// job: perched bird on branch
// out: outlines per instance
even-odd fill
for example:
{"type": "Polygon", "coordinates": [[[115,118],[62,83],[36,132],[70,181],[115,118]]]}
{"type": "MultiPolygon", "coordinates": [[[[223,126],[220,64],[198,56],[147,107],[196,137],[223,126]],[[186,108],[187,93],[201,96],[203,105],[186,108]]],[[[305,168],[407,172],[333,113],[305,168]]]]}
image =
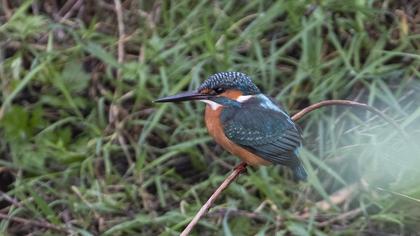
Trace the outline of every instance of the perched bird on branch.
{"type": "Polygon", "coordinates": [[[273,100],[267,96],[261,93],[259,89],[246,74],[238,72],[220,72],[211,76],[201,84],[197,90],[182,93],[158,99],[154,102],[175,102],[197,100],[207,103],[205,111],[205,121],[208,131],[217,143],[232,154],[241,158],[245,163],[255,166],[259,165],[278,164],[290,167],[296,181],[305,181],[308,176],[298,157],[298,150],[301,145],[302,140],[299,127],[293,122],[288,114],[273,100]]]}

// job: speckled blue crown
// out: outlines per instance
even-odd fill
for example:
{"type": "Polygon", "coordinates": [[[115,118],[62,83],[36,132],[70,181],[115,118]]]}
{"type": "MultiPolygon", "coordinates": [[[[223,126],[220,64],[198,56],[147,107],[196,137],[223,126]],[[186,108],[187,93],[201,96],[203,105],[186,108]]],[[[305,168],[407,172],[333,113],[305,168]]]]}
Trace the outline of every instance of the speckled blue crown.
{"type": "Polygon", "coordinates": [[[251,78],[247,75],[243,73],[239,72],[220,72],[210,76],[208,79],[207,79],[199,86],[198,91],[205,89],[214,89],[218,88],[229,89],[236,89],[241,91],[245,95],[252,95],[261,93],[257,86],[253,83],[251,78]]]}

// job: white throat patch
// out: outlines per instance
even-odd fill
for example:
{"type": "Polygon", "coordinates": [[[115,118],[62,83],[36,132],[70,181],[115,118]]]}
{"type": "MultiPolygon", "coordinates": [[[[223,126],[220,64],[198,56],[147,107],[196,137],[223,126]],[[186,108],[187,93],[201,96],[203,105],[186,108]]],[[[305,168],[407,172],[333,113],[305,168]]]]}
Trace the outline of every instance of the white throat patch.
{"type": "Polygon", "coordinates": [[[240,96],[235,100],[241,103],[248,100],[249,99],[253,97],[253,95],[242,95],[240,96]]]}
{"type": "Polygon", "coordinates": [[[199,100],[203,102],[204,102],[210,106],[212,110],[216,110],[220,107],[222,106],[222,105],[210,100],[199,100]]]}

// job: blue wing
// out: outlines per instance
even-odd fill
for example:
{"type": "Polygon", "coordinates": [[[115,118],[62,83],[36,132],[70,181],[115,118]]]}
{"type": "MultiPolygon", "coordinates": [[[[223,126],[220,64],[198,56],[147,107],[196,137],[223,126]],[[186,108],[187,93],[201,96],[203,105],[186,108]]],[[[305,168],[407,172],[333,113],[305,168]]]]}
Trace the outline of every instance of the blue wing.
{"type": "Polygon", "coordinates": [[[275,104],[267,97],[263,95],[258,95],[242,103],[240,107],[226,107],[222,110],[221,121],[226,136],[235,143],[266,160],[274,163],[288,166],[294,168],[300,166],[300,162],[296,155],[297,150],[301,145],[302,139],[298,128],[290,118],[288,114],[275,104]]]}

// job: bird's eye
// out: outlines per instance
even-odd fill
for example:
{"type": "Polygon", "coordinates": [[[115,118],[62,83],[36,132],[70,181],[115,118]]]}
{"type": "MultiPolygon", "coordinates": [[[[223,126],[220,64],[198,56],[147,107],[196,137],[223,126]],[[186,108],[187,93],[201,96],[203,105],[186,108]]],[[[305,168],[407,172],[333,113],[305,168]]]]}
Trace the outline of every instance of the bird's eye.
{"type": "Polygon", "coordinates": [[[220,94],[224,92],[226,90],[224,88],[220,87],[217,88],[213,90],[218,94],[220,94]]]}

